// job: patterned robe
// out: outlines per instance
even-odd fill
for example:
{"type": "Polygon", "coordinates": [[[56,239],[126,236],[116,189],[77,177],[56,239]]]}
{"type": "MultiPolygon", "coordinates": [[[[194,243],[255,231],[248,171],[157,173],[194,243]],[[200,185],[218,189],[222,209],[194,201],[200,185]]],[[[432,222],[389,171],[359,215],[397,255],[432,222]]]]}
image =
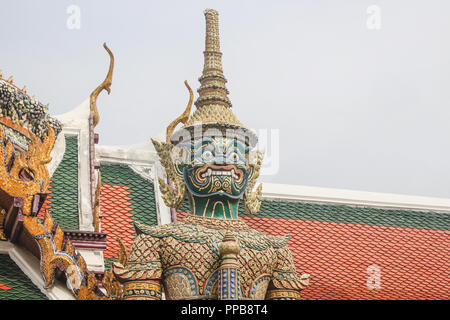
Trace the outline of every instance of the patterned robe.
{"type": "Polygon", "coordinates": [[[240,290],[237,299],[299,299],[299,293],[308,283],[308,275],[297,276],[291,253],[287,246],[289,236],[276,237],[264,234],[247,226],[242,220],[228,220],[195,216],[188,213],[183,220],[170,224],[155,226],[139,226],[144,233],[137,236],[131,249],[129,257],[125,266],[113,262],[113,270],[116,277],[124,286],[123,299],[161,299],[163,287],[166,299],[217,299],[218,271],[221,260],[218,248],[228,229],[236,238],[240,248],[238,256],[240,290]]]}

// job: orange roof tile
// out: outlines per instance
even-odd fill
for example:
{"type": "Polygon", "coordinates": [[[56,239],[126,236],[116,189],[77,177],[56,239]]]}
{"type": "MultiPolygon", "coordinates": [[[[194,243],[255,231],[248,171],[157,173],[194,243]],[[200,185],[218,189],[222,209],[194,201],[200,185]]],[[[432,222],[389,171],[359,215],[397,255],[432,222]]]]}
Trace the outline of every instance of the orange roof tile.
{"type": "Polygon", "coordinates": [[[310,286],[302,292],[303,299],[450,299],[450,288],[448,280],[450,276],[450,230],[432,230],[401,227],[384,226],[277,218],[275,223],[272,218],[258,217],[243,217],[244,221],[251,227],[271,235],[292,234],[288,244],[293,256],[298,274],[306,272],[311,275],[310,286]]]}
{"type": "Polygon", "coordinates": [[[131,246],[134,239],[132,224],[133,220],[131,218],[132,214],[128,211],[131,211],[130,204],[125,196],[129,194],[127,186],[110,185],[104,184],[101,187],[100,209],[102,214],[101,223],[102,232],[107,233],[107,247],[104,253],[104,258],[115,258],[120,249],[118,241],[115,239],[120,238],[128,250],[131,246]]]}

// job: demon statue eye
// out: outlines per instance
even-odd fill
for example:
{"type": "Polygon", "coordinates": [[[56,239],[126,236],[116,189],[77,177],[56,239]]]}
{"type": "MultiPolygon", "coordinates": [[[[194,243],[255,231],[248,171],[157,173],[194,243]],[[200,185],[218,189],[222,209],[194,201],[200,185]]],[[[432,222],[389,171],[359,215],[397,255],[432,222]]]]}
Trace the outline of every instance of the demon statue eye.
{"type": "Polygon", "coordinates": [[[211,161],[215,158],[214,157],[211,151],[209,150],[205,150],[202,154],[201,156],[203,161],[203,162],[208,163],[213,162],[211,161]]]}
{"type": "Polygon", "coordinates": [[[232,152],[228,157],[228,161],[231,163],[236,163],[238,162],[240,158],[238,154],[236,152],[232,152]]]}

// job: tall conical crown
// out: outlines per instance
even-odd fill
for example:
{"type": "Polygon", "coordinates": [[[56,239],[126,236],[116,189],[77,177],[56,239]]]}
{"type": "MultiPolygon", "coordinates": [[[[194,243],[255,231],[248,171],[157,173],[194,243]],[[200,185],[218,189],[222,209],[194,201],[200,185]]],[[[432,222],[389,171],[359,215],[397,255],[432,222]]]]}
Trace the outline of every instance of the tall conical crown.
{"type": "MultiPolygon", "coordinates": [[[[257,141],[256,135],[244,126],[236,117],[231,110],[232,105],[230,100],[227,96],[229,92],[225,85],[227,81],[223,73],[222,64],[222,55],[220,48],[218,12],[212,9],[206,9],[204,13],[206,21],[206,30],[204,60],[204,65],[202,75],[199,79],[201,85],[198,90],[199,96],[195,103],[197,108],[190,118],[188,119],[183,128],[190,130],[201,125],[203,129],[239,129],[238,135],[246,140],[248,144],[254,146],[257,141]]],[[[171,140],[177,142],[181,137],[180,132],[175,132],[171,140]]]]}
{"type": "Polygon", "coordinates": [[[218,12],[211,9],[204,10],[206,21],[206,35],[205,40],[204,63],[203,73],[199,80],[201,84],[200,88],[198,89],[199,97],[195,103],[195,105],[199,108],[206,105],[217,104],[227,107],[231,107],[231,103],[227,95],[229,93],[225,85],[227,81],[223,74],[222,63],[222,54],[220,51],[219,26],[218,19],[218,12]]]}

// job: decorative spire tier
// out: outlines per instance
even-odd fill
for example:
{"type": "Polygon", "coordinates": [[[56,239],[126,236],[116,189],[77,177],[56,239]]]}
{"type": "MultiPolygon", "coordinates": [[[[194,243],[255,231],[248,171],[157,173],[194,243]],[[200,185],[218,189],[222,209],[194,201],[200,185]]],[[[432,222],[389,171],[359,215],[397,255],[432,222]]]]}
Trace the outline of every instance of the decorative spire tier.
{"type": "Polygon", "coordinates": [[[232,106],[231,102],[227,96],[229,92],[225,85],[227,81],[223,74],[222,63],[222,54],[220,51],[219,26],[218,19],[218,12],[211,9],[204,10],[206,21],[206,32],[204,58],[204,64],[203,73],[199,80],[201,84],[200,88],[198,89],[199,97],[195,103],[195,105],[199,108],[205,105],[216,104],[223,105],[228,108],[232,106]]]}
{"type": "MultiPolygon", "coordinates": [[[[228,128],[235,130],[234,135],[238,138],[246,141],[247,145],[255,146],[257,142],[257,138],[255,134],[244,126],[236,117],[231,110],[232,105],[228,96],[229,92],[225,85],[227,81],[223,73],[222,60],[222,54],[220,50],[218,11],[211,9],[206,9],[204,13],[206,21],[206,30],[203,72],[199,80],[201,85],[198,90],[199,96],[195,103],[197,108],[189,119],[185,123],[183,128],[191,131],[195,131],[194,135],[196,139],[198,131],[204,134],[207,129],[209,134],[215,130],[223,135],[228,128]],[[199,131],[193,129],[202,127],[199,131]]],[[[176,132],[172,135],[170,140],[176,144],[186,139],[182,130],[176,132]]]]}

